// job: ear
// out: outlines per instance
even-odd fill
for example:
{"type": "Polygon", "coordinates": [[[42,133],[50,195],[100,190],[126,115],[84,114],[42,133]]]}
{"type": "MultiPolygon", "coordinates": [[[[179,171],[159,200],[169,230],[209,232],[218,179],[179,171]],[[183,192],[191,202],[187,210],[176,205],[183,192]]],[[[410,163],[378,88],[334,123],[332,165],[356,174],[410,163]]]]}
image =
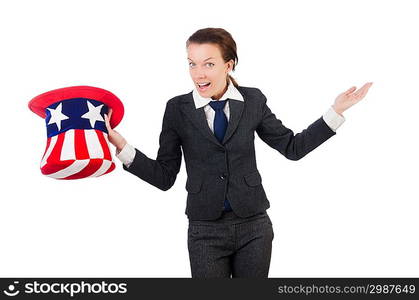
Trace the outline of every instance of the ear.
{"type": "Polygon", "coordinates": [[[230,59],[232,60],[230,60],[226,63],[228,64],[227,73],[231,72],[233,68],[234,64],[234,60],[230,59]]]}

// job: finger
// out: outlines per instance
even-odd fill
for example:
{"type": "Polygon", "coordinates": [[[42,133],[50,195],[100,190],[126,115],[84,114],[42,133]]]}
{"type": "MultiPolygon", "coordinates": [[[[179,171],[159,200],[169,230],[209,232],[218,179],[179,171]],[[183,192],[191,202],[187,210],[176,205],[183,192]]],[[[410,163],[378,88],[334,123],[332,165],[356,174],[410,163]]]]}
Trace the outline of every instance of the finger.
{"type": "Polygon", "coordinates": [[[113,112],[111,108],[110,108],[107,115],[108,123],[109,127],[111,127],[110,124],[110,122],[112,115],[113,112]]]}
{"type": "Polygon", "coordinates": [[[108,131],[112,130],[111,129],[108,116],[107,114],[103,115],[105,116],[105,124],[107,128],[108,131]]]}
{"type": "Polygon", "coordinates": [[[356,97],[363,97],[365,95],[372,83],[370,84],[371,83],[367,83],[363,85],[359,90],[354,93],[356,97]]]}
{"type": "Polygon", "coordinates": [[[369,89],[371,87],[372,83],[373,82],[367,82],[369,83],[365,83],[362,88],[365,89],[369,89]]]}
{"type": "Polygon", "coordinates": [[[349,94],[352,93],[355,89],[356,91],[356,87],[354,86],[353,86],[352,87],[348,89],[348,90],[343,93],[345,94],[349,94]]]}
{"type": "Polygon", "coordinates": [[[368,93],[370,86],[371,88],[372,83],[368,83],[364,90],[363,91],[360,96],[362,98],[366,97],[364,96],[368,93]]]}

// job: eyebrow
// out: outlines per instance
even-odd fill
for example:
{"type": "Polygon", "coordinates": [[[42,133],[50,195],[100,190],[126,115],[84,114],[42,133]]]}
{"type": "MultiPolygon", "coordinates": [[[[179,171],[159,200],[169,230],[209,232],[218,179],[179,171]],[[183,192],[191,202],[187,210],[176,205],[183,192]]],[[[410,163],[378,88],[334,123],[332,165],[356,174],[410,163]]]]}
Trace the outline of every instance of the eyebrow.
{"type": "MultiPolygon", "coordinates": [[[[214,57],[210,57],[204,60],[205,61],[206,61],[214,57]]],[[[188,57],[188,59],[192,61],[193,60],[188,57]]]]}

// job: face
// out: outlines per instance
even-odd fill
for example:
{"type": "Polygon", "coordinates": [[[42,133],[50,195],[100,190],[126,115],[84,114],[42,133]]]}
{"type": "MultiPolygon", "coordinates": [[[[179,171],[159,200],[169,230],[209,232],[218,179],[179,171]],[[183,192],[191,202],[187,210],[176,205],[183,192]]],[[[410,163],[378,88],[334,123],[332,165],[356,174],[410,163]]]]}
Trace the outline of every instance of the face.
{"type": "Polygon", "coordinates": [[[233,59],[225,63],[222,57],[220,49],[214,44],[208,44],[210,43],[203,44],[191,43],[187,49],[189,68],[190,75],[198,92],[202,97],[216,99],[220,99],[227,89],[227,75],[232,70],[234,63],[233,59]],[[205,86],[200,86],[201,83],[210,83],[205,86]]]}

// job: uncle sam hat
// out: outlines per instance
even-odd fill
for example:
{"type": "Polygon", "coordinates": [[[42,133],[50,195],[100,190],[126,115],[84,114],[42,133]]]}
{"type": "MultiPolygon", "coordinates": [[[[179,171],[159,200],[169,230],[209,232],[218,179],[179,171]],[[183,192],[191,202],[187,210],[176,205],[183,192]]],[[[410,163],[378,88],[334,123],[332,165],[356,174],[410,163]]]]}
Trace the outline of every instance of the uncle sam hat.
{"type": "Polygon", "coordinates": [[[89,177],[98,177],[114,170],[115,166],[109,147],[108,135],[104,115],[108,113],[109,108],[113,108],[110,122],[111,128],[116,127],[123,118],[124,108],[120,99],[110,92],[100,88],[88,86],[72,86],[48,91],[33,98],[28,104],[30,110],[45,119],[47,135],[47,144],[40,165],[41,173],[54,179],[77,179],[89,177]]]}

